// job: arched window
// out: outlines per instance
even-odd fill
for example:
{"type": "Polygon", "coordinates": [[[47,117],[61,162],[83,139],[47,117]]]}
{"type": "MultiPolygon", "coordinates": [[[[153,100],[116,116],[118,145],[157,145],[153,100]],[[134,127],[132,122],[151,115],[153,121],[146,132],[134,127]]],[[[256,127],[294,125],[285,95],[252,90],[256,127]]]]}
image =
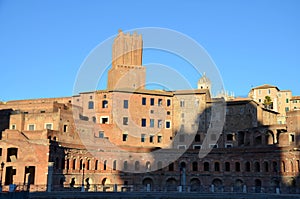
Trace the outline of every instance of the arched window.
{"type": "Polygon", "coordinates": [[[69,163],[69,161],[71,160],[67,159],[66,162],[66,169],[69,170],[70,161],[69,163]]]}
{"type": "Polygon", "coordinates": [[[274,160],[272,164],[273,168],[273,172],[277,172],[278,170],[277,162],[275,161],[274,160]]]}
{"type": "Polygon", "coordinates": [[[215,162],[214,165],[214,170],[216,171],[220,171],[220,163],[219,162],[215,162]]]}
{"type": "Polygon", "coordinates": [[[148,172],[151,168],[151,165],[149,161],[147,161],[146,164],[146,169],[148,172]]]}
{"type": "Polygon", "coordinates": [[[95,161],[95,165],[94,169],[97,170],[98,170],[98,160],[95,161]]]}
{"type": "Polygon", "coordinates": [[[140,166],[139,161],[136,161],[135,164],[135,170],[138,171],[139,171],[140,166]]]}
{"type": "Polygon", "coordinates": [[[245,170],[246,172],[250,172],[251,170],[250,162],[246,162],[245,165],[245,170]]]}
{"type": "Polygon", "coordinates": [[[264,172],[269,172],[269,166],[268,162],[265,162],[263,163],[264,167],[263,165],[264,169],[264,172]]]}
{"type": "Polygon", "coordinates": [[[204,171],[209,171],[209,162],[204,162],[204,171]]]}
{"type": "Polygon", "coordinates": [[[84,169],[83,168],[83,159],[80,159],[80,170],[84,169]]]}
{"type": "Polygon", "coordinates": [[[128,168],[128,162],[126,161],[124,161],[123,166],[124,170],[127,170],[128,168]]]}
{"type": "Polygon", "coordinates": [[[240,163],[238,162],[236,162],[235,165],[235,170],[236,172],[240,172],[241,171],[240,167],[240,163]]]}
{"type": "Polygon", "coordinates": [[[116,170],[117,165],[117,161],[115,159],[113,162],[113,170],[116,170]]]}
{"type": "Polygon", "coordinates": [[[194,161],[192,164],[192,171],[198,171],[198,162],[194,161]]]}
{"type": "Polygon", "coordinates": [[[107,160],[105,160],[103,164],[103,170],[107,170],[107,160]]]}
{"type": "Polygon", "coordinates": [[[256,172],[260,172],[260,163],[259,162],[255,162],[254,165],[254,171],[256,172]]]}
{"type": "Polygon", "coordinates": [[[225,171],[228,171],[226,172],[230,171],[230,163],[229,162],[225,162],[225,171]]]}
{"type": "Polygon", "coordinates": [[[107,100],[103,100],[102,103],[102,108],[108,108],[108,101],[107,100]]]}

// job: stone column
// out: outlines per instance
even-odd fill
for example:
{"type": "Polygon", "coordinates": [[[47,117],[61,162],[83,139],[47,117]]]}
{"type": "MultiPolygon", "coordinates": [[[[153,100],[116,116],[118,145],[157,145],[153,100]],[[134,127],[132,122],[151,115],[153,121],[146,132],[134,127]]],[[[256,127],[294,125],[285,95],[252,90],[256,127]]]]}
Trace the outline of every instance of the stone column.
{"type": "Polygon", "coordinates": [[[52,183],[53,169],[54,162],[49,162],[48,165],[48,169],[47,184],[47,192],[51,192],[52,187],[52,183]]]}

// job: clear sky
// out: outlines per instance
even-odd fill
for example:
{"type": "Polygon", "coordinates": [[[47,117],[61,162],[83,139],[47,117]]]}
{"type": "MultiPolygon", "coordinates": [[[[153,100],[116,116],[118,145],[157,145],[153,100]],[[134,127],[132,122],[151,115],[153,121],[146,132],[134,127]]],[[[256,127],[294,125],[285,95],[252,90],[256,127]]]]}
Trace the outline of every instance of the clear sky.
{"type": "MultiPolygon", "coordinates": [[[[54,0],[18,0],[0,0],[0,65],[1,69],[0,84],[0,101],[19,99],[68,96],[72,95],[74,82],[80,66],[91,51],[100,43],[118,32],[120,28],[124,30],[146,27],[160,27],[172,29],[183,33],[192,38],[205,48],[217,66],[223,79],[226,90],[233,91],[236,96],[246,96],[251,87],[267,83],[278,86],[280,90],[290,89],[294,95],[300,95],[300,0],[246,0],[242,1],[234,0],[205,0],[153,0],[149,1],[133,0],[120,1],[112,0],[66,0],[62,1],[54,0]]],[[[170,59],[162,54],[152,58],[157,62],[165,63],[163,59],[170,59]]],[[[196,88],[196,80],[192,80],[196,88]]],[[[146,60],[151,62],[151,56],[146,60]]]]}

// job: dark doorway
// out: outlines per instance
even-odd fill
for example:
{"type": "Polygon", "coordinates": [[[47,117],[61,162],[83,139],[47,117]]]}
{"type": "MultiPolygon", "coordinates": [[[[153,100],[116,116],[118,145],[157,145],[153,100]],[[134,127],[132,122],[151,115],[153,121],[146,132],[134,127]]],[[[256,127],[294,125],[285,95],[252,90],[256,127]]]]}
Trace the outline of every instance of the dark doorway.
{"type": "Polygon", "coordinates": [[[35,166],[27,166],[25,167],[24,182],[26,184],[34,184],[35,178],[35,166]]]}
{"type": "Polygon", "coordinates": [[[5,183],[5,185],[13,184],[13,176],[16,175],[16,169],[14,167],[10,166],[8,167],[6,167],[5,183]]]}

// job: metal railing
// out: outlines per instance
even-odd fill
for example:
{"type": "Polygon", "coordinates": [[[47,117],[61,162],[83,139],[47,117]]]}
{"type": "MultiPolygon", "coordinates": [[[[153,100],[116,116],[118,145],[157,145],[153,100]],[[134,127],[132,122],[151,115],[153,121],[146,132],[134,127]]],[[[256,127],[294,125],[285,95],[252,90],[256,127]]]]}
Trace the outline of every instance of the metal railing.
{"type": "Polygon", "coordinates": [[[95,184],[85,185],[83,188],[81,184],[76,184],[74,185],[52,185],[50,190],[47,189],[47,185],[29,185],[31,186],[23,185],[16,185],[13,187],[6,185],[2,187],[2,191],[5,192],[13,191],[16,192],[26,191],[33,192],[44,192],[48,191],[55,192],[114,192],[186,192],[209,193],[273,193],[282,194],[280,193],[289,194],[300,194],[300,188],[296,187],[275,187],[259,186],[255,187],[249,186],[226,186],[204,185],[188,185],[184,186],[172,185],[142,185],[136,184],[132,185],[118,184],[104,184],[106,185],[99,184],[95,184]]]}

